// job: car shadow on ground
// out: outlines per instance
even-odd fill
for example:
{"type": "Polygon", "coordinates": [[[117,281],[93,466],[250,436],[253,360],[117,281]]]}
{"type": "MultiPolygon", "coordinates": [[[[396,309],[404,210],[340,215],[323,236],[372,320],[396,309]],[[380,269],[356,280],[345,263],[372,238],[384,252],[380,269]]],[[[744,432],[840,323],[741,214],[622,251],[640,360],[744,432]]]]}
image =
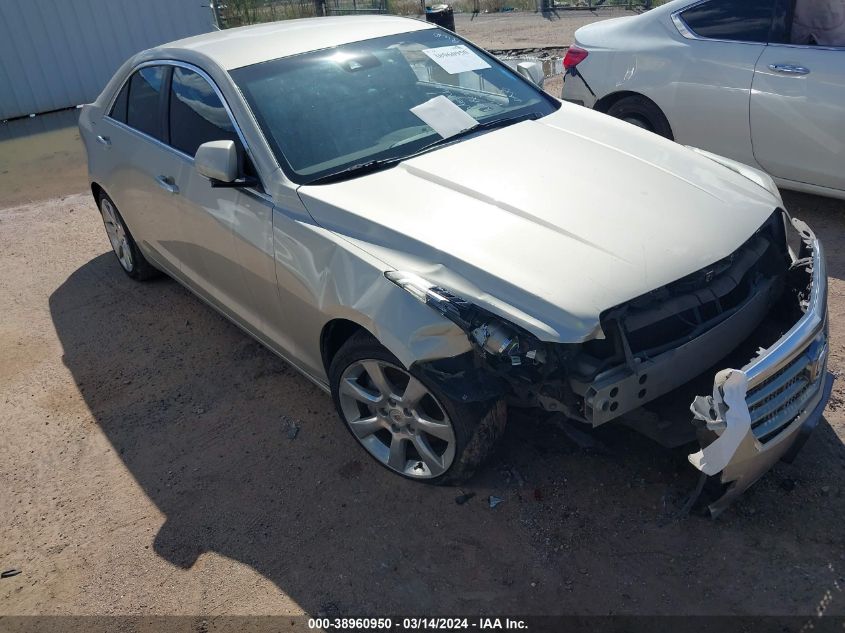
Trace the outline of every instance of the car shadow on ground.
{"type": "Polygon", "coordinates": [[[328,396],[168,278],[140,285],[125,278],[111,253],[102,254],[75,271],[50,297],[50,312],[64,351],[64,359],[97,423],[140,486],[167,518],[152,542],[155,553],[181,568],[190,568],[201,554],[213,551],[250,566],[273,582],[309,614],[429,612],[563,613],[645,609],[740,610],[768,595],[755,579],[763,574],[789,590],[788,597],[772,596],[771,605],[810,604],[825,580],[794,579],[794,562],[822,566],[833,560],[832,519],[845,515],[842,493],[820,500],[814,487],[820,459],[841,471],[845,460],[842,443],[825,421],[807,447],[811,458],[778,469],[751,492],[756,513],[732,510],[719,526],[701,518],[665,527],[667,514],[697,478],[680,457],[625,429],[599,433],[599,446],[583,448],[555,430],[529,420],[511,425],[497,460],[468,485],[479,497],[464,506],[453,502],[459,491],[418,485],[401,480],[370,461],[341,427],[328,396]],[[746,558],[757,561],[760,532],[776,532],[786,542],[770,545],[767,561],[724,575],[724,567],[746,558]],[[700,561],[716,548],[722,552],[722,560],[703,570],[700,561]],[[492,492],[508,500],[493,513],[484,497],[492,492]],[[806,482],[803,496],[786,490],[783,480],[806,482]],[[710,587],[704,594],[688,580],[693,576],[710,587]],[[648,597],[658,588],[664,602],[648,597]],[[801,548],[790,540],[800,531],[801,548]]]}

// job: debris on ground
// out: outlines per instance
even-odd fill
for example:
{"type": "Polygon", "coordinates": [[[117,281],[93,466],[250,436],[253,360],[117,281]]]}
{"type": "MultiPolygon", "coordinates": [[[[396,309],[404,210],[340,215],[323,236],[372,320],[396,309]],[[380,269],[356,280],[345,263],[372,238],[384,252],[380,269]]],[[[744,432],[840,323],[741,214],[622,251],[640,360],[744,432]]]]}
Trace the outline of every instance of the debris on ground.
{"type": "Polygon", "coordinates": [[[657,522],[659,527],[663,527],[674,521],[680,521],[686,518],[696,505],[702,494],[708,478],[706,474],[701,473],[699,477],[696,485],[692,491],[684,497],[680,497],[674,492],[668,492],[663,495],[662,500],[664,512],[664,518],[657,522]],[[670,509],[673,507],[681,506],[675,512],[670,509]]]}
{"type": "Polygon", "coordinates": [[[0,578],[8,578],[13,577],[22,573],[21,570],[12,568],[4,571],[0,573],[0,578]]]}
{"type": "Polygon", "coordinates": [[[455,502],[459,505],[463,505],[471,499],[477,495],[473,492],[468,492],[470,493],[465,493],[461,494],[455,498],[455,502]]]}
{"type": "Polygon", "coordinates": [[[500,471],[509,484],[513,479],[517,485],[518,488],[525,488],[525,480],[517,469],[511,465],[504,464],[500,467],[500,471]]]}
{"type": "Polygon", "coordinates": [[[504,499],[496,496],[491,495],[488,499],[489,506],[490,508],[494,508],[504,501],[504,499]]]}
{"type": "Polygon", "coordinates": [[[287,426],[287,436],[289,440],[295,440],[299,432],[300,428],[294,420],[283,415],[282,418],[283,423],[287,426]]]}

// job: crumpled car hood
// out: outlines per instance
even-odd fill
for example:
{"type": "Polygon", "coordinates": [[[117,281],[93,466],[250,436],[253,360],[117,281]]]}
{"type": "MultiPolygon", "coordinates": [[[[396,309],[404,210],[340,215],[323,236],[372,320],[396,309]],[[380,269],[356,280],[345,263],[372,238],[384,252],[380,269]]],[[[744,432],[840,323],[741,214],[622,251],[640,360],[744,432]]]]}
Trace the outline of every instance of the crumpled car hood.
{"type": "Polygon", "coordinates": [[[406,161],[391,169],[335,184],[301,187],[298,194],[317,223],[353,242],[395,269],[409,270],[528,329],[542,340],[553,342],[579,342],[599,334],[599,313],[703,268],[732,253],[762,225],[780,203],[772,194],[731,170],[670,141],[598,113],[565,103],[558,112],[537,121],[527,121],[478,136],[406,161]]]}

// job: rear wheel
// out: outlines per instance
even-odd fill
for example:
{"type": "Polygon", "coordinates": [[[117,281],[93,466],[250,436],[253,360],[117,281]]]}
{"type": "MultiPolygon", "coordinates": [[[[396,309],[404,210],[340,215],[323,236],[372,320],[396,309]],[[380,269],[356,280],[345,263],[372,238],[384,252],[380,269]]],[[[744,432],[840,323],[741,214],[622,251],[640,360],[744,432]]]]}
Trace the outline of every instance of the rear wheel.
{"type": "Polygon", "coordinates": [[[664,114],[656,104],[646,97],[639,95],[631,95],[617,101],[607,110],[607,114],[672,140],[673,136],[670,125],[664,114]]]}
{"type": "Polygon", "coordinates": [[[157,277],[162,274],[148,262],[138,248],[136,243],[113,202],[105,193],[101,192],[99,196],[98,203],[108,238],[121,266],[129,277],[138,281],[143,281],[157,277]]]}
{"type": "Polygon", "coordinates": [[[329,373],[332,393],[336,408],[351,434],[376,461],[394,472],[410,479],[436,484],[455,483],[467,479],[490,453],[504,429],[506,418],[504,402],[468,403],[454,402],[432,383],[414,370],[408,371],[391,353],[368,334],[360,333],[349,339],[338,352],[332,361],[329,373]]]}

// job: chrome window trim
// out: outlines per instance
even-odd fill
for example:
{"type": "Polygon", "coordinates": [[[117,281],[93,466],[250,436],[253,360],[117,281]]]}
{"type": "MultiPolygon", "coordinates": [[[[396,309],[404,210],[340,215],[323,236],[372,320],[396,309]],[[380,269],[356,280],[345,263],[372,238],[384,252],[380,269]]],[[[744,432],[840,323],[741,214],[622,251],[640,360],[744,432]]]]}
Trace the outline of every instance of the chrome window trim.
{"type": "Polygon", "coordinates": [[[741,40],[733,40],[718,38],[711,38],[702,36],[698,34],[686,23],[681,14],[686,11],[711,1],[712,0],[699,0],[673,12],[670,16],[672,21],[681,36],[690,40],[752,45],[762,46],[766,46],[768,42],[757,42],[741,40]]]}
{"type": "Polygon", "coordinates": [[[799,44],[775,42],[768,43],[768,46],[772,46],[794,48],[800,49],[815,50],[838,51],[845,51],[845,46],[824,46],[803,44],[799,44]]]}
{"type": "MultiPolygon", "coordinates": [[[[687,9],[682,9],[671,14],[671,18],[680,35],[687,39],[694,40],[706,39],[707,38],[702,38],[693,32],[689,26],[683,19],[679,13],[687,9]]],[[[691,4],[689,8],[696,6],[691,4]]]]}
{"type": "MultiPolygon", "coordinates": [[[[137,134],[170,151],[193,164],[194,158],[166,143],[110,116],[114,103],[126,84],[137,71],[143,68],[153,66],[172,66],[184,68],[197,73],[209,84],[221,102],[238,137],[242,144],[247,155],[254,165],[256,164],[253,154],[247,142],[239,125],[236,120],[226,99],[212,78],[202,69],[192,64],[176,60],[149,60],[141,63],[133,67],[110,98],[107,106],[104,110],[103,118],[107,119],[122,128],[137,134]]],[[[242,188],[272,203],[272,198],[267,194],[250,187],[242,188]]],[[[259,181],[266,192],[266,188],[260,174],[258,174],[259,181]]]]}

